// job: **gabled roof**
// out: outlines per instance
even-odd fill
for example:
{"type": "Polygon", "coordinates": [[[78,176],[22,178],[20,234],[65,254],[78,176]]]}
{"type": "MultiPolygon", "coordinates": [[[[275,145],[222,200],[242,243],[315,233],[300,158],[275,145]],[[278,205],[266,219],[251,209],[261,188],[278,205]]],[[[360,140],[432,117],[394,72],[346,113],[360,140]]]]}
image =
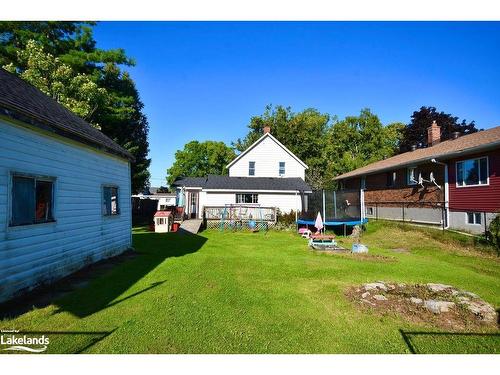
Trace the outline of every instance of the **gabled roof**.
{"type": "Polygon", "coordinates": [[[305,181],[298,177],[291,178],[273,177],[240,177],[228,176],[211,175],[201,178],[197,177],[191,178],[184,178],[176,180],[171,186],[200,187],[206,190],[230,190],[253,191],[311,191],[311,188],[305,181]]]}
{"type": "Polygon", "coordinates": [[[462,136],[456,139],[443,141],[433,146],[403,153],[384,160],[378,161],[336,177],[335,180],[337,180],[370,174],[380,172],[430,161],[432,159],[445,160],[459,156],[497,148],[500,148],[500,126],[490,129],[462,136]]]}
{"type": "Polygon", "coordinates": [[[229,168],[246,154],[268,137],[271,139],[291,156],[301,164],[304,168],[308,169],[308,166],[287,148],[273,136],[269,133],[266,133],[263,135],[256,141],[251,145],[244,151],[241,153],[232,161],[225,168],[229,168]]]}
{"type": "Polygon", "coordinates": [[[0,67],[0,114],[45,130],[49,130],[57,134],[65,137],[126,158],[133,160],[133,156],[126,150],[82,119],[70,111],[53,99],[22,79],[0,67]]]}

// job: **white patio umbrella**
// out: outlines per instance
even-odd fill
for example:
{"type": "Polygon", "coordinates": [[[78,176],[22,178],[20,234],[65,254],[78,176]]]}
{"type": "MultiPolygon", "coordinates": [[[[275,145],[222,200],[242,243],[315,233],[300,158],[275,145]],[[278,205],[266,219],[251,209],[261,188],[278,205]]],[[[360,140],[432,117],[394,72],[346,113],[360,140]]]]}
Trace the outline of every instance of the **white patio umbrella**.
{"type": "Polygon", "coordinates": [[[320,232],[324,227],[322,217],[320,212],[319,211],[314,225],[320,232]]]}

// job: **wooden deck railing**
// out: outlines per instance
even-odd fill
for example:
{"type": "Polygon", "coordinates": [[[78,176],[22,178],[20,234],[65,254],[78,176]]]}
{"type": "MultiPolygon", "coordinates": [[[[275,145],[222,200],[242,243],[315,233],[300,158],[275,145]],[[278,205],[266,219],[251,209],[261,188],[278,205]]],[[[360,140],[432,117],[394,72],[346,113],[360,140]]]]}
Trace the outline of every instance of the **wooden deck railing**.
{"type": "Polygon", "coordinates": [[[258,221],[262,220],[268,222],[276,222],[276,207],[262,207],[254,205],[239,205],[235,204],[230,206],[208,206],[204,207],[204,216],[206,220],[221,220],[224,215],[224,221],[248,221],[253,220],[258,221]]]}

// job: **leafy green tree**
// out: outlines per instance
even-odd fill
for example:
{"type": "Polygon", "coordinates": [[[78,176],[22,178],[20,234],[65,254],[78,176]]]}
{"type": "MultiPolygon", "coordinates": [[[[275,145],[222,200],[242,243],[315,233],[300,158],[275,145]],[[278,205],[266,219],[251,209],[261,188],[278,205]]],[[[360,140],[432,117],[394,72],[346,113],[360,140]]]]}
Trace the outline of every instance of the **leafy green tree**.
{"type": "Polygon", "coordinates": [[[399,123],[394,123],[384,127],[379,118],[368,109],[363,109],[359,116],[347,116],[345,119],[336,121],[327,132],[327,148],[324,156],[327,163],[325,175],[329,181],[333,181],[333,177],[371,163],[394,155],[398,151],[402,130],[405,124],[399,123]]]}
{"type": "Polygon", "coordinates": [[[264,127],[268,125],[271,129],[271,134],[275,137],[297,156],[309,166],[309,168],[306,173],[306,180],[313,186],[318,188],[324,185],[325,181],[323,182],[325,162],[323,156],[326,143],[325,134],[329,126],[329,122],[330,118],[328,114],[323,114],[312,108],[306,109],[298,113],[293,113],[290,107],[268,105],[262,115],[252,117],[248,126],[249,131],[244,139],[238,139],[233,145],[238,151],[243,151],[260,137],[262,136],[264,127]]]}
{"type": "Polygon", "coordinates": [[[97,48],[93,35],[94,22],[56,22],[52,21],[32,22],[0,22],[0,66],[5,66],[31,82],[48,94],[54,96],[62,103],[92,124],[99,124],[102,132],[133,154],[136,161],[132,165],[132,192],[142,191],[148,184],[150,159],[148,158],[149,146],[147,138],[149,130],[148,121],[143,112],[143,104],[133,81],[129,75],[121,70],[120,66],[134,66],[134,61],[126,55],[123,49],[104,50],[97,48]],[[43,49],[43,61],[53,64],[46,67],[26,57],[35,52],[28,44],[34,42],[43,49]],[[67,83],[65,88],[60,87],[60,83],[67,83]],[[83,87],[77,88],[78,82],[83,87]],[[84,97],[88,102],[86,107],[84,97]]]}
{"type": "Polygon", "coordinates": [[[167,169],[168,179],[168,183],[171,184],[179,177],[202,177],[211,174],[222,175],[227,173],[226,166],[235,158],[235,154],[232,148],[227,146],[224,142],[208,141],[203,142],[191,141],[185,145],[183,150],[178,150],[175,154],[175,160],[171,168],[167,169]]]}
{"type": "MultiPolygon", "coordinates": [[[[27,44],[25,49],[17,49],[18,61],[25,66],[19,76],[33,85],[65,106],[70,110],[85,120],[90,121],[91,117],[98,107],[106,105],[107,97],[107,90],[98,86],[88,74],[78,74],[69,66],[61,62],[60,59],[44,51],[43,46],[31,39],[27,44]]],[[[3,67],[13,73],[18,71],[12,62],[3,67]]],[[[95,127],[99,128],[98,124],[92,123],[95,127]]]]}
{"type": "Polygon", "coordinates": [[[464,135],[476,132],[479,130],[475,127],[475,121],[469,122],[465,120],[459,122],[459,118],[443,112],[438,112],[435,107],[428,107],[422,106],[419,111],[413,112],[410,123],[405,127],[399,150],[402,152],[409,151],[412,145],[423,146],[427,145],[427,129],[435,120],[441,128],[441,141],[448,140],[453,132],[459,132],[464,135]]]}

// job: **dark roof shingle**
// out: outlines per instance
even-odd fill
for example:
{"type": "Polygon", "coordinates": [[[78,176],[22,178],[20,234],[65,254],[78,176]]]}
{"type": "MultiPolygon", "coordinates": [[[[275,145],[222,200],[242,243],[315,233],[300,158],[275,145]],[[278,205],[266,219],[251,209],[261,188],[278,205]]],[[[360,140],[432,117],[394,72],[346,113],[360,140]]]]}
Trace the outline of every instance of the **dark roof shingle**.
{"type": "Polygon", "coordinates": [[[103,148],[107,151],[132,160],[133,156],[126,150],[82,119],[70,111],[53,99],[19,77],[0,68],[0,114],[2,114],[24,122],[31,120],[30,124],[39,126],[43,125],[43,128],[49,127],[51,130],[55,130],[61,135],[80,142],[93,145],[94,147],[103,148]]]}
{"type": "Polygon", "coordinates": [[[248,191],[252,190],[287,191],[312,191],[311,187],[306,182],[300,178],[270,177],[241,177],[213,175],[210,175],[206,177],[191,177],[181,178],[175,181],[172,185],[174,186],[197,187],[201,187],[205,189],[224,189],[248,191]]]}

